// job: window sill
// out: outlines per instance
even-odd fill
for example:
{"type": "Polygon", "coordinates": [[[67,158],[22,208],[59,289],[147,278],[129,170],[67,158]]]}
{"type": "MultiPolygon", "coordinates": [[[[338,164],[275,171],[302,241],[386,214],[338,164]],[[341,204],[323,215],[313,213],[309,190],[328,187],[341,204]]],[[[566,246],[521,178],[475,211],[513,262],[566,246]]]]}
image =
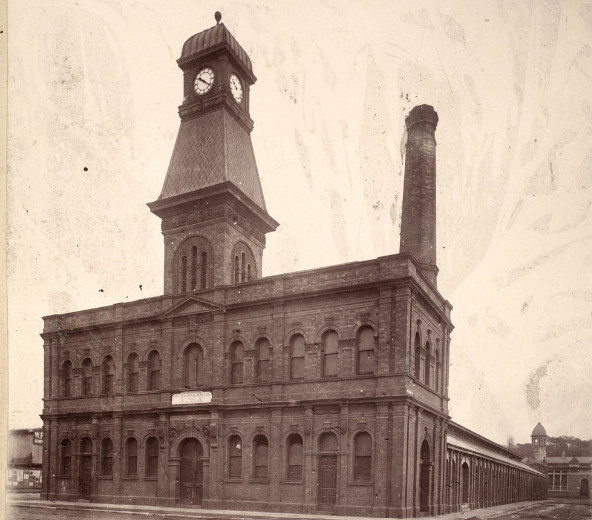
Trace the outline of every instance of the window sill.
{"type": "Polygon", "coordinates": [[[126,475],[121,477],[121,480],[137,480],[138,478],[138,476],[136,475],[126,475]]]}
{"type": "Polygon", "coordinates": [[[269,484],[270,482],[269,478],[252,478],[248,480],[250,481],[248,482],[252,483],[269,484]]]}
{"type": "Polygon", "coordinates": [[[348,485],[353,486],[372,486],[375,484],[371,481],[367,481],[357,480],[353,480],[355,481],[350,481],[349,480],[348,485]]]}
{"type": "Polygon", "coordinates": [[[158,480],[158,476],[145,476],[143,480],[148,481],[156,481],[158,480]]]}
{"type": "Polygon", "coordinates": [[[226,478],[224,481],[224,482],[229,483],[240,483],[242,482],[242,478],[226,478]]]}
{"type": "Polygon", "coordinates": [[[113,476],[111,475],[98,475],[97,478],[99,480],[113,480],[113,476]]]}
{"type": "Polygon", "coordinates": [[[305,481],[301,480],[284,480],[280,482],[282,483],[280,484],[297,485],[303,485],[305,481]]]}

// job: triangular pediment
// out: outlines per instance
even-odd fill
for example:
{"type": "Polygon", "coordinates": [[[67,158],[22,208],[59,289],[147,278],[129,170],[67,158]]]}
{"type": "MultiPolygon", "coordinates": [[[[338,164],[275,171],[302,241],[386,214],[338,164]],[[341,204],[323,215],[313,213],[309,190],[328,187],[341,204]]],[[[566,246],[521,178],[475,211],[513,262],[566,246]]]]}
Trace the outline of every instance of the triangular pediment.
{"type": "Polygon", "coordinates": [[[222,310],[222,307],[206,300],[192,296],[190,296],[184,300],[173,305],[160,316],[164,318],[169,317],[184,316],[205,313],[209,313],[222,310]]]}

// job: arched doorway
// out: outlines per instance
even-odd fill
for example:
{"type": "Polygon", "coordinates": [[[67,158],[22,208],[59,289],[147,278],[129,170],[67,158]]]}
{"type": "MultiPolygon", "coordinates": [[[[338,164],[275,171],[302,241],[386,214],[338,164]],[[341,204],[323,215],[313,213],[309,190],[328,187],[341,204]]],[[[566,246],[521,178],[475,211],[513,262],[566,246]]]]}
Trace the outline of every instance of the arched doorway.
{"type": "Polygon", "coordinates": [[[420,512],[430,512],[430,484],[431,464],[430,449],[427,440],[424,440],[421,447],[420,456],[420,512]]]}
{"type": "Polygon", "coordinates": [[[585,478],[583,478],[580,483],[580,496],[589,498],[590,496],[589,483],[589,479],[585,478]]]}
{"type": "Polygon", "coordinates": [[[90,499],[92,488],[92,442],[90,438],[83,438],[80,442],[80,455],[79,480],[80,497],[84,499],[90,499]]]}
{"type": "Polygon", "coordinates": [[[469,467],[466,462],[462,464],[462,503],[469,503],[469,467]]]}
{"type": "Polygon", "coordinates": [[[201,504],[203,492],[203,448],[200,442],[194,438],[187,438],[181,444],[179,448],[180,464],[180,483],[179,502],[186,504],[198,505],[201,504]]]}
{"type": "Polygon", "coordinates": [[[318,510],[333,511],[336,503],[337,473],[337,462],[338,440],[334,433],[323,433],[319,440],[319,461],[318,484],[318,510]]]}

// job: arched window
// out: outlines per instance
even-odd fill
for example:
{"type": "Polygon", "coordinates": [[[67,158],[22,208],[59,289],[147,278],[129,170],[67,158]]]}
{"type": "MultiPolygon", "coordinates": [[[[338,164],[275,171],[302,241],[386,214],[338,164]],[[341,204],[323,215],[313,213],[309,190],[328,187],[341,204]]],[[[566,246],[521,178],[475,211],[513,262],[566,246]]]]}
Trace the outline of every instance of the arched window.
{"type": "Polygon", "coordinates": [[[239,341],[232,343],[230,350],[231,356],[231,384],[241,384],[243,381],[243,344],[239,341]]]}
{"type": "Polygon", "coordinates": [[[270,342],[265,338],[260,338],[256,343],[257,365],[256,369],[257,371],[257,382],[268,382],[271,380],[270,359],[270,342]]]}
{"type": "Polygon", "coordinates": [[[242,440],[238,435],[234,435],[229,438],[228,443],[229,472],[229,478],[241,478],[242,470],[242,440]]]}
{"type": "Polygon", "coordinates": [[[145,451],[146,462],[145,463],[145,477],[156,477],[158,474],[158,463],[159,445],[157,437],[149,437],[146,442],[145,451]]]}
{"type": "Polygon", "coordinates": [[[207,254],[206,252],[202,252],[201,257],[201,289],[205,289],[207,285],[207,254]]]}
{"type": "Polygon", "coordinates": [[[438,349],[437,349],[435,353],[436,363],[435,381],[435,385],[436,391],[441,392],[441,366],[440,353],[438,349]]]}
{"type": "Polygon", "coordinates": [[[192,262],[191,267],[191,290],[195,291],[197,288],[197,248],[196,246],[192,246],[191,251],[192,262]]]}
{"type": "Polygon", "coordinates": [[[113,359],[110,355],[105,357],[103,361],[102,372],[102,384],[102,394],[111,396],[114,395],[114,364],[113,359]]]}
{"type": "Polygon", "coordinates": [[[63,397],[72,397],[72,363],[68,360],[63,363],[62,368],[62,393],[63,397]]]}
{"type": "Polygon", "coordinates": [[[251,264],[248,264],[247,269],[247,280],[250,281],[252,280],[252,273],[251,264]]]}
{"type": "Polygon", "coordinates": [[[303,336],[299,334],[292,336],[291,343],[291,353],[290,374],[290,378],[294,380],[304,379],[305,344],[305,341],[303,336]]]}
{"type": "Polygon", "coordinates": [[[203,356],[201,347],[196,343],[192,343],[185,349],[184,356],[184,386],[188,388],[197,388],[201,383],[201,372],[203,356]]]}
{"type": "Polygon", "coordinates": [[[420,333],[416,332],[414,344],[414,374],[417,379],[420,380],[421,364],[421,356],[420,339],[419,334],[420,333]]]}
{"type": "Polygon", "coordinates": [[[461,465],[462,475],[462,503],[468,503],[469,499],[469,467],[466,462],[461,465]]]}
{"type": "Polygon", "coordinates": [[[67,439],[63,439],[61,442],[60,451],[60,472],[61,476],[71,476],[71,441],[67,439]]]}
{"type": "Polygon", "coordinates": [[[137,476],[137,440],[134,438],[128,438],[125,443],[126,461],[126,476],[131,477],[137,476]]]}
{"type": "Polygon", "coordinates": [[[257,479],[268,479],[268,454],[269,456],[268,441],[264,435],[258,435],[254,440],[253,444],[254,470],[254,477],[257,479]]]}
{"type": "Polygon", "coordinates": [[[186,239],[176,248],[172,263],[173,280],[172,280],[174,292],[178,293],[190,291],[195,291],[199,289],[205,289],[208,283],[213,277],[213,265],[208,265],[207,261],[208,257],[213,258],[213,249],[211,243],[204,236],[191,236],[186,239]]]}
{"type": "Polygon", "coordinates": [[[85,358],[82,363],[82,375],[81,388],[83,396],[92,396],[93,367],[91,358],[85,358]]]}
{"type": "Polygon", "coordinates": [[[110,438],[107,437],[102,440],[101,447],[101,474],[104,476],[112,476],[113,470],[113,444],[110,438]]]}
{"type": "Polygon", "coordinates": [[[186,292],[187,290],[187,256],[183,256],[182,258],[181,267],[181,292],[186,292]]]}
{"type": "Polygon", "coordinates": [[[246,280],[246,273],[245,256],[245,252],[241,253],[241,282],[245,282],[246,280]]]}
{"type": "Polygon", "coordinates": [[[324,333],[322,338],[323,352],[323,377],[334,377],[338,375],[338,336],[336,332],[331,330],[324,333]]]}
{"type": "Polygon", "coordinates": [[[239,259],[238,254],[236,257],[235,255],[234,266],[234,283],[239,283],[240,281],[240,272],[239,259]]]}
{"type": "Polygon", "coordinates": [[[149,369],[148,378],[148,390],[159,390],[160,388],[161,362],[161,358],[159,352],[154,350],[155,351],[151,351],[148,357],[148,371],[149,369]]]}
{"type": "Polygon", "coordinates": [[[426,357],[424,369],[424,383],[429,386],[431,378],[430,379],[431,363],[431,347],[429,342],[426,342],[425,348],[426,352],[426,357]]]}
{"type": "Polygon", "coordinates": [[[375,371],[375,360],[374,337],[374,330],[370,327],[362,327],[358,333],[358,347],[357,374],[373,374],[375,371]]]}
{"type": "Polygon", "coordinates": [[[361,432],[354,438],[354,480],[359,481],[371,481],[372,454],[372,438],[367,432],[361,432]]]}
{"type": "Polygon", "coordinates": [[[128,393],[137,393],[139,386],[138,387],[139,376],[139,358],[136,353],[132,353],[128,356],[127,361],[126,384],[126,388],[128,393]]]}
{"type": "Polygon", "coordinates": [[[288,445],[287,458],[287,479],[291,481],[302,481],[303,477],[303,441],[301,436],[297,434],[291,434],[288,438],[287,447],[288,445]]]}

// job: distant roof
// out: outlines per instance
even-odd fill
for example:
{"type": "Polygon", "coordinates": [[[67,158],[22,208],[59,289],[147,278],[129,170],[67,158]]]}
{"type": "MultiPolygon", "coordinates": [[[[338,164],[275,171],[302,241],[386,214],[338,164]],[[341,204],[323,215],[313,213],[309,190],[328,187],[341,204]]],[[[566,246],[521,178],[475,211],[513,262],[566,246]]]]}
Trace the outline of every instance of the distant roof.
{"type": "Polygon", "coordinates": [[[546,464],[567,464],[576,462],[580,464],[592,464],[592,457],[588,456],[575,456],[571,457],[567,456],[565,457],[545,457],[546,464]]]}
{"type": "Polygon", "coordinates": [[[251,61],[245,50],[241,47],[237,41],[223,23],[217,23],[216,25],[192,36],[184,43],[179,61],[183,61],[190,57],[204,53],[208,50],[222,43],[226,43],[243,67],[252,75],[252,66],[251,61]]]}
{"type": "Polygon", "coordinates": [[[531,437],[538,436],[547,436],[545,428],[542,426],[540,422],[539,421],[535,427],[532,432],[531,437]]]}

